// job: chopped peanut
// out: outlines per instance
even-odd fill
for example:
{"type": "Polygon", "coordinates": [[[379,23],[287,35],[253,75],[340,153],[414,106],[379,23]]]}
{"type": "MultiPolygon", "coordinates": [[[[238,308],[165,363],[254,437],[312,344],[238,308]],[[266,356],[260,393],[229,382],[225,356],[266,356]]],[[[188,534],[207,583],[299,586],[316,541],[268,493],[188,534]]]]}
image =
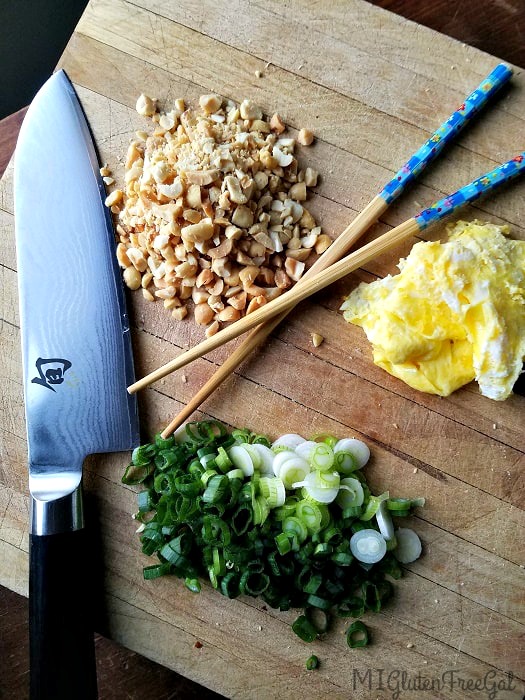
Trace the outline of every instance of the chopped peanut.
{"type": "Polygon", "coordinates": [[[321,335],[317,333],[312,333],[312,342],[314,346],[315,347],[319,347],[325,338],[321,335]]]}
{"type": "Polygon", "coordinates": [[[266,297],[262,295],[259,295],[250,300],[246,313],[249,314],[256,310],[260,308],[267,303],[266,297]]]}
{"type": "Polygon", "coordinates": [[[222,103],[222,99],[218,95],[213,94],[209,95],[205,95],[201,96],[199,100],[199,104],[205,113],[210,114],[216,112],[220,108],[222,103]]]}
{"type": "Polygon", "coordinates": [[[205,333],[206,337],[210,337],[218,332],[219,328],[219,324],[218,320],[215,320],[214,322],[209,325],[206,329],[205,333]]]}
{"type": "Polygon", "coordinates": [[[303,128],[299,131],[297,141],[302,145],[307,145],[305,146],[311,145],[314,139],[314,135],[313,132],[305,128],[303,128]]]}
{"type": "Polygon", "coordinates": [[[172,317],[176,319],[176,320],[180,320],[184,319],[187,315],[188,311],[186,306],[180,306],[178,307],[173,309],[172,312],[172,317]]]}
{"type": "Polygon", "coordinates": [[[196,304],[194,311],[195,322],[200,325],[207,325],[213,320],[214,316],[214,312],[207,302],[196,304]]]}
{"type": "Polygon", "coordinates": [[[129,289],[134,290],[138,289],[141,285],[141,275],[139,271],[131,265],[125,269],[123,275],[124,280],[129,289]]]}
{"type": "Polygon", "coordinates": [[[139,115],[144,116],[148,116],[150,117],[154,115],[156,111],[156,102],[152,99],[144,94],[141,94],[138,99],[136,105],[136,110],[139,115]]]}
{"type": "Polygon", "coordinates": [[[228,305],[222,310],[218,314],[218,320],[222,322],[232,322],[237,320],[241,317],[241,311],[232,306],[228,305]]]}
{"type": "Polygon", "coordinates": [[[123,197],[123,193],[121,189],[116,189],[109,195],[107,197],[105,201],[105,206],[109,208],[113,207],[114,205],[118,204],[122,201],[123,197]]]}
{"type": "Polygon", "coordinates": [[[320,234],[315,245],[315,250],[317,254],[322,254],[331,245],[332,241],[327,234],[320,234]]]}
{"type": "MultiPolygon", "coordinates": [[[[234,321],[280,295],[303,275],[307,257],[330,242],[304,205],[308,197],[308,188],[317,185],[317,172],[311,168],[299,168],[294,152],[296,140],[285,136],[286,126],[276,112],[269,120],[252,100],[244,100],[238,105],[216,94],[202,95],[196,109],[187,106],[183,99],[176,100],[172,109],[159,113],[155,100],[143,94],[137,101],[137,113],[151,118],[153,125],[151,132],[139,131],[127,147],[124,184],[109,194],[105,202],[117,219],[117,259],[128,287],[134,289],[142,288],[143,297],[150,301],[161,300],[174,317],[182,320],[188,313],[187,300],[197,323],[207,327],[206,335],[217,332],[220,323],[234,321]]],[[[114,181],[109,168],[106,164],[100,171],[109,186],[114,181]]],[[[307,143],[312,133],[304,129],[299,132],[298,143],[307,143]]]]}
{"type": "Polygon", "coordinates": [[[283,123],[279,114],[275,113],[271,118],[270,123],[271,128],[275,133],[280,134],[284,132],[286,127],[284,123],[283,123]]]}

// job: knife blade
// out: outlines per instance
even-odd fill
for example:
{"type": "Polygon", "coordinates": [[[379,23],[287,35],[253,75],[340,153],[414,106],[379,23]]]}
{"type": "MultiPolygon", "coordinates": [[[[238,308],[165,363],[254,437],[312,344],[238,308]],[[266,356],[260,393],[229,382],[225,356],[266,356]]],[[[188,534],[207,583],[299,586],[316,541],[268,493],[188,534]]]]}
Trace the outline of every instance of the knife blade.
{"type": "Polygon", "coordinates": [[[137,406],[125,390],[133,376],[133,359],[124,292],[114,252],[116,243],[111,218],[104,201],[106,195],[89,127],[74,89],[64,71],[57,72],[43,85],[31,104],[22,126],[15,154],[14,180],[16,240],[31,508],[30,525],[30,698],[90,698],[97,697],[92,618],[88,604],[92,593],[84,588],[87,580],[86,538],[81,489],[82,467],[86,455],[128,450],[139,443],[137,406]]]}

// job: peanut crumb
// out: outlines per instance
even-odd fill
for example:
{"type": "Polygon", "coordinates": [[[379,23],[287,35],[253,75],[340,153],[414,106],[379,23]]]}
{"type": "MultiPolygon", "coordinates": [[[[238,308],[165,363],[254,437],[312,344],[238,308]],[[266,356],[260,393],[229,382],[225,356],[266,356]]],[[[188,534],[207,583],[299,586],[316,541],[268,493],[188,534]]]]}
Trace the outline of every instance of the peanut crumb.
{"type": "Polygon", "coordinates": [[[410,642],[409,643],[408,642],[406,646],[409,650],[410,649],[414,647],[414,644],[410,642]]]}
{"type": "Polygon", "coordinates": [[[187,378],[185,374],[182,374],[181,379],[182,383],[187,383],[187,378]]]}
{"type": "Polygon", "coordinates": [[[312,144],[314,139],[314,135],[312,131],[303,127],[299,132],[297,140],[302,145],[308,146],[312,144]]]}
{"type": "Polygon", "coordinates": [[[255,73],[255,77],[259,78],[259,79],[263,77],[263,73],[259,70],[256,70],[255,73]]]}
{"type": "Polygon", "coordinates": [[[324,340],[323,336],[317,333],[313,333],[311,334],[312,338],[312,342],[314,346],[315,347],[319,347],[324,340]]]}
{"type": "Polygon", "coordinates": [[[393,423],[392,425],[395,429],[399,429],[399,427],[397,423],[393,423]]]}
{"type": "Polygon", "coordinates": [[[413,469],[413,473],[415,474],[418,473],[418,469],[417,467],[413,469]]]}

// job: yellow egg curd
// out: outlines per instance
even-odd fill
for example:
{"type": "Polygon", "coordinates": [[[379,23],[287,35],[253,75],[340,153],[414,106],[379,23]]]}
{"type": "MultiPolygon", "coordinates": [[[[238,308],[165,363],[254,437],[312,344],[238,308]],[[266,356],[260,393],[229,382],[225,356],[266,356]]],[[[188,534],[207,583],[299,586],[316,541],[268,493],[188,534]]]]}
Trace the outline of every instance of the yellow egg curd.
{"type": "Polygon", "coordinates": [[[525,242],[507,239],[508,227],[475,221],[467,222],[459,221],[449,227],[449,239],[445,242],[420,242],[414,245],[408,257],[399,261],[400,273],[368,284],[362,283],[350,294],[341,307],[346,320],[363,328],[373,348],[373,359],[376,364],[414,388],[429,393],[446,396],[475,378],[483,395],[496,400],[504,400],[509,396],[522,368],[525,355],[525,242]]]}

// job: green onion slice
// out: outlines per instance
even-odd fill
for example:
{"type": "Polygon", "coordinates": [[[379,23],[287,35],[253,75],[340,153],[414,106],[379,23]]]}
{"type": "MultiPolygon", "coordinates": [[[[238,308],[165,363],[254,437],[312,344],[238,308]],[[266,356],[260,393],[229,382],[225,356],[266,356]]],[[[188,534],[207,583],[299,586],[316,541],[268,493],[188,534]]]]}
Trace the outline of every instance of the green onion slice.
{"type": "Polygon", "coordinates": [[[337,607],[337,614],[341,617],[359,617],[363,615],[365,610],[365,602],[361,597],[351,596],[343,600],[337,607]]]}
{"type": "Polygon", "coordinates": [[[292,625],[292,629],[295,633],[298,636],[304,641],[310,643],[314,641],[317,637],[317,632],[315,628],[312,623],[308,620],[306,616],[303,614],[296,619],[292,625]]]}
{"type": "Polygon", "coordinates": [[[367,521],[372,519],[372,518],[377,512],[381,503],[389,499],[389,493],[388,491],[378,496],[370,496],[364,512],[360,518],[363,521],[367,521]]]}
{"type": "Polygon", "coordinates": [[[310,671],[318,668],[320,663],[318,657],[315,655],[311,655],[307,660],[305,664],[306,670],[310,671]]]}
{"type": "Polygon", "coordinates": [[[347,643],[350,648],[357,648],[367,646],[369,642],[368,628],[360,621],[355,621],[348,629],[346,635],[347,643]]]}

